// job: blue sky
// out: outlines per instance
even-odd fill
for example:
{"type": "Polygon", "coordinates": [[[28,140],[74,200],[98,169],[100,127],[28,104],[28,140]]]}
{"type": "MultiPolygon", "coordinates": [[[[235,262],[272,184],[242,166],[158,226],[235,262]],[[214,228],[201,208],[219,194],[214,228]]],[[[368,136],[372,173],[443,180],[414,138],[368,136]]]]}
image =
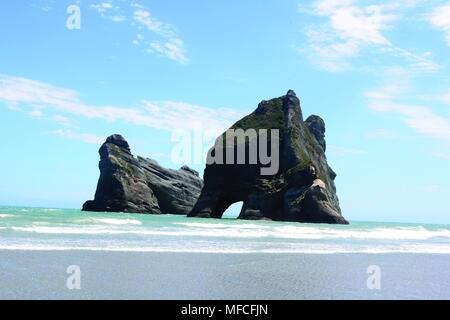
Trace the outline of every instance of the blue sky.
{"type": "MultiPolygon", "coordinates": [[[[171,159],[174,146],[172,135],[175,130],[194,130],[194,124],[210,129],[221,130],[256,108],[258,101],[285,94],[288,89],[294,89],[300,97],[304,115],[317,114],[326,120],[329,164],[338,172],[337,188],[345,218],[356,220],[450,223],[450,211],[447,202],[450,197],[450,1],[426,0],[374,1],[353,0],[285,1],[252,0],[142,1],[10,1],[0,4],[0,107],[2,146],[0,192],[0,204],[79,208],[84,201],[93,197],[98,177],[98,149],[104,138],[113,133],[122,133],[130,143],[134,154],[154,158],[164,166],[179,168],[171,159]],[[77,5],[81,12],[80,29],[67,29],[67,7],[77,5]]],[[[202,173],[203,165],[195,162],[190,165],[202,173]]]]}

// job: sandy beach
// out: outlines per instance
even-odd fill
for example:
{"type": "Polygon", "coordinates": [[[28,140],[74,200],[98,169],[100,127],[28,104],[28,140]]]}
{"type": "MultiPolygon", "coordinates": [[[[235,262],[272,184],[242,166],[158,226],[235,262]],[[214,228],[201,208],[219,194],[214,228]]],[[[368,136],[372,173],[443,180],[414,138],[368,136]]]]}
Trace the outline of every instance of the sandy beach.
{"type": "Polygon", "coordinates": [[[444,271],[450,263],[450,255],[401,254],[207,254],[185,253],[150,253],[75,251],[17,251],[1,250],[0,255],[0,299],[450,299],[450,275],[444,271]],[[66,287],[67,269],[71,265],[79,265],[81,273],[81,290],[70,290],[66,287]],[[369,290],[366,284],[368,276],[366,272],[369,265],[378,265],[381,270],[381,290],[369,290]]]}

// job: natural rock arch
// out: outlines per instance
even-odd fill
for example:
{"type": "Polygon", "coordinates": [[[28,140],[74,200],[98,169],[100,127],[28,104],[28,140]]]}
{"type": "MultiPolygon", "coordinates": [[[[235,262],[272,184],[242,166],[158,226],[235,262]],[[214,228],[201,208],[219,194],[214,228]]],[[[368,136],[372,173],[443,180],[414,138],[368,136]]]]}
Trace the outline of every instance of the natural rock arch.
{"type": "MultiPolygon", "coordinates": [[[[267,219],[281,221],[291,221],[321,223],[335,223],[344,224],[348,223],[342,216],[334,182],[336,175],[328,165],[325,153],[325,122],[319,116],[311,116],[304,122],[299,100],[291,89],[285,96],[261,102],[253,113],[237,122],[231,129],[279,129],[279,139],[280,170],[272,176],[265,176],[261,175],[262,164],[211,164],[206,166],[204,177],[204,185],[200,197],[189,215],[190,217],[221,218],[226,209],[232,204],[240,201],[244,202],[239,219],[267,219]]],[[[209,153],[214,154],[222,144],[217,144],[209,153]]]]}

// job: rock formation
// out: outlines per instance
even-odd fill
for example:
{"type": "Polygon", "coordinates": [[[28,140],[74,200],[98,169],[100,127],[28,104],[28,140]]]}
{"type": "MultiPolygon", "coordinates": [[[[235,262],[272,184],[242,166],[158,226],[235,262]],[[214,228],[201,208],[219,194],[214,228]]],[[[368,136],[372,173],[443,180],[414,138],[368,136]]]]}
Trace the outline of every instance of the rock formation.
{"type": "Polygon", "coordinates": [[[99,164],[100,176],[94,200],[86,202],[83,206],[83,211],[144,213],[159,214],[186,214],[191,211],[203,187],[203,183],[197,172],[185,166],[178,170],[165,169],[152,160],[139,157],[135,158],[132,154],[128,143],[121,135],[111,135],[99,150],[101,159],[99,164]]]}
{"type": "MultiPolygon", "coordinates": [[[[209,161],[204,173],[204,187],[199,198],[189,217],[221,218],[225,210],[233,203],[243,201],[243,206],[239,216],[240,219],[264,219],[269,220],[344,224],[348,223],[342,216],[334,182],[336,175],[328,165],[325,153],[325,123],[319,116],[311,116],[304,122],[299,100],[291,89],[287,95],[260,103],[256,110],[233,125],[230,129],[258,130],[257,139],[261,139],[260,129],[278,129],[279,135],[277,149],[279,156],[279,171],[272,175],[263,175],[261,169],[264,165],[259,161],[255,164],[231,164],[211,163],[210,159],[218,154],[226,153],[232,149],[236,153],[242,144],[233,139],[231,146],[224,143],[226,133],[220,136],[209,153],[209,161]]],[[[251,137],[244,141],[247,161],[250,153],[251,137]]]]}

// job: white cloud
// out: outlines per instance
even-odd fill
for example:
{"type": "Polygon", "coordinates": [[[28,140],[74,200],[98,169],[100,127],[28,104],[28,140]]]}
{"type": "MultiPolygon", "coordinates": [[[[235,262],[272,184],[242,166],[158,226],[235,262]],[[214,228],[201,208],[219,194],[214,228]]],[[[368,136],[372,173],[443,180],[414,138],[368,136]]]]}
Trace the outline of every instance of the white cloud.
{"type": "Polygon", "coordinates": [[[404,122],[411,128],[417,132],[431,137],[433,138],[450,142],[450,119],[446,117],[440,116],[434,113],[431,109],[424,106],[404,104],[381,100],[376,100],[369,103],[370,108],[376,111],[386,113],[394,113],[402,116],[404,122]]]}
{"type": "Polygon", "coordinates": [[[385,68],[380,70],[379,74],[383,77],[385,83],[378,87],[367,91],[364,94],[365,97],[372,99],[394,99],[400,96],[405,94],[411,90],[411,71],[397,66],[385,68]]]}
{"type": "Polygon", "coordinates": [[[412,103],[409,101],[420,99],[416,89],[412,86],[411,81],[412,73],[402,68],[395,67],[383,70],[381,73],[386,80],[386,83],[379,87],[366,92],[365,96],[369,99],[368,104],[371,109],[383,113],[391,113],[399,115],[406,125],[418,133],[441,141],[450,142],[450,118],[435,113],[432,108],[416,103],[412,103]]]}
{"type": "Polygon", "coordinates": [[[214,109],[178,102],[170,102],[172,101],[161,102],[143,101],[143,105],[150,119],[153,119],[152,123],[152,127],[164,130],[170,128],[170,132],[178,129],[185,130],[195,130],[201,127],[205,130],[210,129],[218,133],[223,132],[242,116],[241,114],[233,110],[227,109],[214,109]]]}
{"type": "Polygon", "coordinates": [[[431,56],[427,53],[422,55],[413,53],[393,45],[384,32],[391,28],[393,23],[400,19],[399,10],[418,4],[419,0],[404,0],[394,4],[362,5],[356,0],[315,0],[311,6],[300,5],[300,12],[315,16],[321,19],[321,23],[314,23],[306,27],[307,47],[298,50],[308,58],[312,63],[320,68],[330,72],[336,72],[354,68],[350,61],[362,55],[363,51],[367,49],[375,49],[380,53],[387,53],[403,59],[409,63],[411,68],[421,72],[433,72],[439,69],[438,65],[428,60],[431,56]]]}
{"type": "Polygon", "coordinates": [[[370,139],[377,139],[390,140],[399,139],[400,137],[396,132],[390,129],[383,128],[379,128],[374,130],[365,133],[365,137],[369,138],[370,139]]]}
{"type": "Polygon", "coordinates": [[[446,193],[449,191],[448,187],[442,185],[436,184],[430,184],[426,185],[422,185],[418,187],[417,186],[417,190],[420,192],[431,193],[435,194],[438,193],[446,193]]]}
{"type": "Polygon", "coordinates": [[[342,8],[348,7],[354,4],[356,0],[316,0],[315,3],[314,10],[316,14],[321,15],[328,15],[332,14],[335,10],[342,8]]]}
{"type": "Polygon", "coordinates": [[[370,90],[364,93],[367,98],[376,99],[390,99],[395,97],[404,92],[405,92],[406,88],[407,88],[405,84],[400,82],[392,82],[384,85],[382,87],[371,90],[370,90]]]}
{"type": "Polygon", "coordinates": [[[42,111],[38,110],[33,110],[27,113],[27,115],[28,115],[35,118],[42,118],[44,115],[42,111]]]}
{"type": "Polygon", "coordinates": [[[55,0],[36,0],[29,4],[32,7],[38,8],[44,12],[49,12],[53,10],[55,5],[55,0]]]}
{"type": "Polygon", "coordinates": [[[24,111],[21,109],[23,108],[21,108],[14,103],[8,103],[7,108],[10,110],[20,112],[24,111]]]}
{"type": "Polygon", "coordinates": [[[184,44],[182,40],[178,38],[174,38],[162,43],[158,41],[151,42],[149,52],[155,52],[172,60],[178,61],[179,63],[184,64],[188,63],[188,60],[185,54],[184,44]]]}
{"type": "Polygon", "coordinates": [[[441,152],[436,152],[432,155],[438,158],[441,158],[446,160],[450,160],[450,151],[444,152],[446,151],[439,151],[441,152]]]}
{"type": "Polygon", "coordinates": [[[176,37],[176,33],[173,27],[169,24],[164,23],[153,17],[149,11],[141,8],[139,8],[133,12],[133,18],[134,20],[142,25],[150,31],[160,35],[168,38],[172,37],[176,37]]]}
{"type": "Polygon", "coordinates": [[[359,149],[355,148],[351,148],[334,146],[329,146],[328,149],[331,154],[340,157],[349,156],[362,155],[366,153],[364,150],[359,149]]]}
{"type": "Polygon", "coordinates": [[[436,28],[445,33],[447,43],[450,47],[450,4],[448,4],[441,6],[437,7],[428,15],[428,19],[431,24],[436,28]]]}
{"type": "Polygon", "coordinates": [[[382,30],[387,28],[389,22],[393,20],[393,17],[388,15],[383,15],[380,8],[376,6],[371,6],[364,8],[350,6],[348,7],[342,7],[335,10],[330,14],[330,23],[334,31],[343,39],[360,44],[366,44],[385,45],[391,43],[382,34],[382,30]]]}
{"type": "Polygon", "coordinates": [[[91,4],[90,7],[97,10],[99,13],[103,13],[109,10],[113,9],[113,7],[112,3],[108,2],[102,2],[104,3],[96,4],[91,4]]]}
{"type": "Polygon", "coordinates": [[[182,130],[196,130],[200,124],[205,128],[219,132],[225,130],[243,115],[229,108],[215,109],[179,102],[167,101],[163,102],[143,101],[141,108],[128,108],[116,106],[96,106],[87,104],[79,99],[77,92],[48,84],[28,79],[0,74],[0,100],[9,105],[21,106],[38,105],[42,108],[50,109],[55,112],[73,115],[89,119],[99,119],[110,122],[121,121],[135,125],[140,125],[167,131],[182,130]]]}
{"type": "Polygon", "coordinates": [[[432,57],[432,52],[427,51],[421,54],[416,54],[404,49],[392,46],[387,47],[383,47],[379,52],[392,54],[394,57],[398,57],[403,59],[409,63],[409,68],[410,72],[421,73],[430,73],[438,71],[441,67],[440,65],[430,60],[432,57]]]}
{"type": "Polygon", "coordinates": [[[122,22],[127,20],[131,20],[131,26],[135,27],[138,31],[137,36],[130,42],[136,46],[145,46],[145,52],[156,54],[165,57],[183,64],[187,64],[189,60],[187,56],[184,42],[173,25],[164,22],[153,16],[151,12],[142,5],[135,3],[129,4],[130,14],[124,14],[122,8],[116,5],[112,0],[96,4],[91,4],[90,7],[98,12],[102,18],[108,19],[114,22],[122,22]],[[145,32],[153,39],[146,40],[143,34],[145,32]]]}
{"type": "Polygon", "coordinates": [[[57,114],[58,115],[53,115],[50,119],[64,126],[70,127],[74,127],[74,124],[72,120],[67,117],[57,114]]]}
{"type": "Polygon", "coordinates": [[[89,7],[96,10],[100,15],[103,18],[108,19],[114,22],[122,22],[126,20],[126,16],[117,13],[121,11],[119,6],[114,6],[111,0],[110,2],[109,2],[104,2],[96,4],[91,4],[89,7]]]}
{"type": "Polygon", "coordinates": [[[105,138],[91,134],[85,133],[80,133],[68,130],[64,130],[60,129],[61,130],[57,130],[49,132],[50,134],[55,135],[71,140],[81,141],[86,143],[100,145],[98,144],[102,144],[105,140],[105,138]]]}
{"type": "Polygon", "coordinates": [[[439,92],[436,92],[432,94],[426,94],[418,95],[417,98],[421,100],[430,101],[435,101],[440,102],[446,104],[450,104],[450,87],[449,89],[443,90],[439,92]]]}
{"type": "MultiPolygon", "coordinates": [[[[189,61],[186,55],[183,40],[180,38],[172,25],[164,23],[153,17],[150,12],[139,6],[134,12],[133,19],[149,31],[158,35],[163,39],[148,43],[149,47],[146,52],[158,54],[185,65],[189,61]]],[[[137,37],[133,42],[133,44],[138,45],[143,41],[143,36],[139,33],[137,37]]]]}
{"type": "Polygon", "coordinates": [[[126,17],[122,15],[111,15],[113,16],[108,16],[107,18],[114,22],[122,22],[126,20],[126,17]]]}
{"type": "Polygon", "coordinates": [[[382,34],[383,30],[388,28],[390,23],[395,17],[382,13],[381,7],[377,6],[373,6],[361,7],[356,5],[356,1],[319,0],[314,2],[308,13],[325,19],[325,22],[319,25],[315,24],[307,28],[306,33],[308,40],[308,50],[304,50],[312,61],[320,67],[329,71],[339,71],[348,68],[347,58],[354,57],[358,55],[362,48],[369,46],[385,46],[390,44],[389,40],[382,34]]]}

